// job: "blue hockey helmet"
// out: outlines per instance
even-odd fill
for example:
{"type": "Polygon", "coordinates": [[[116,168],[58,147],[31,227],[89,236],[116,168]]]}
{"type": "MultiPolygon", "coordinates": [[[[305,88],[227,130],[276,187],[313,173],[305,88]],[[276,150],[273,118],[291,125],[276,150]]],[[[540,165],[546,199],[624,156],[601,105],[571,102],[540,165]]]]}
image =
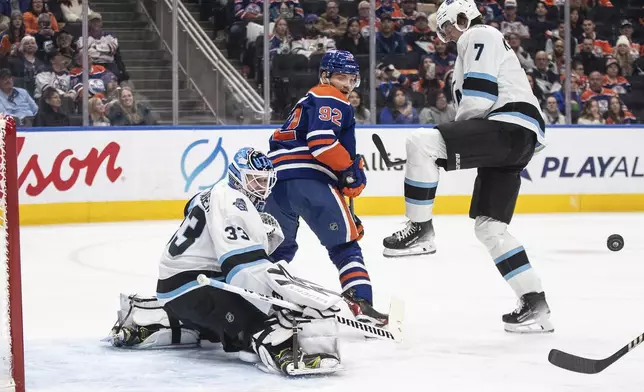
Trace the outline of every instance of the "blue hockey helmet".
{"type": "Polygon", "coordinates": [[[339,50],[330,50],[325,53],[320,62],[319,75],[322,76],[322,72],[326,72],[328,78],[334,73],[338,73],[356,75],[357,78],[354,87],[359,87],[360,83],[360,77],[359,66],[353,54],[347,51],[339,50]]]}
{"type": "Polygon", "coordinates": [[[272,189],[276,182],[276,174],[271,160],[263,153],[250,147],[244,147],[237,152],[228,167],[229,186],[243,193],[250,199],[258,210],[262,212],[266,198],[270,195],[272,189]]]}

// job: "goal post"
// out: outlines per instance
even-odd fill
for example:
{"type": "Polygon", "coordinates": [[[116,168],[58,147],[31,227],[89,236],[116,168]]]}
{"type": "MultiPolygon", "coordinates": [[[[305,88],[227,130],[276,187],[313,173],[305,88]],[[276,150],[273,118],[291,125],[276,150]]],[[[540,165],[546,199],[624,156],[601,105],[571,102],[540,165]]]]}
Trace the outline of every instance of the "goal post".
{"type": "Polygon", "coordinates": [[[18,197],[17,151],[16,122],[11,116],[0,114],[0,132],[3,136],[0,140],[0,223],[2,230],[0,237],[0,257],[3,265],[0,269],[1,308],[0,313],[0,392],[25,392],[23,325],[20,256],[18,197]]]}

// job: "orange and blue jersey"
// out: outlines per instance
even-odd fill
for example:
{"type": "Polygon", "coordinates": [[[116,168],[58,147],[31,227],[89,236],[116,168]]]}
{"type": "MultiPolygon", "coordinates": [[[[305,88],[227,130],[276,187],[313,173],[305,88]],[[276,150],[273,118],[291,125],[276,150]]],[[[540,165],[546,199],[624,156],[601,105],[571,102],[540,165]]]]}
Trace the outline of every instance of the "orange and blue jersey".
{"type": "Polygon", "coordinates": [[[622,76],[618,76],[614,79],[609,77],[608,75],[604,75],[603,80],[603,87],[614,91],[618,94],[625,94],[631,91],[631,86],[629,82],[626,78],[622,76]]]}
{"type": "Polygon", "coordinates": [[[624,117],[622,121],[618,122],[614,121],[612,117],[608,116],[606,118],[605,124],[609,125],[618,124],[635,124],[636,122],[636,117],[629,111],[625,109],[624,112],[624,117]]]}
{"type": "Polygon", "coordinates": [[[595,92],[589,89],[584,91],[581,96],[581,103],[584,104],[590,100],[593,99],[597,101],[599,106],[600,111],[603,115],[608,109],[610,100],[613,96],[617,96],[616,92],[610,89],[606,88],[602,88],[601,92],[595,92]]]}
{"type": "Polygon", "coordinates": [[[275,131],[269,141],[270,149],[268,156],[274,164],[278,180],[298,178],[314,179],[331,184],[336,184],[338,180],[337,173],[347,168],[351,165],[356,153],[355,126],[354,111],[345,95],[331,85],[316,85],[295,106],[283,126],[275,131]]]}

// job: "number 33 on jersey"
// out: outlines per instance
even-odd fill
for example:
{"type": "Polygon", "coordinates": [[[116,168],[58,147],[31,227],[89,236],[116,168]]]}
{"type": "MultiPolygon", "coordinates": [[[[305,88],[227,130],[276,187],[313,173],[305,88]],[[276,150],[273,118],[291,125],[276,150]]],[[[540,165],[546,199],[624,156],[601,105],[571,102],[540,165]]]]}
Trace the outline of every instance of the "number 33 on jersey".
{"type": "Polygon", "coordinates": [[[275,131],[270,140],[270,157],[276,169],[278,179],[299,178],[314,178],[326,182],[335,184],[337,180],[335,173],[345,169],[352,164],[352,158],[356,153],[354,111],[347,98],[334,87],[322,84],[312,88],[296,105],[282,128],[275,131]]]}
{"type": "Polygon", "coordinates": [[[226,181],[221,181],[215,186],[196,195],[186,206],[187,214],[179,228],[167,244],[161,259],[157,289],[157,297],[163,301],[167,301],[188,290],[197,287],[196,278],[202,272],[210,277],[224,279],[229,283],[242,269],[269,262],[266,252],[268,241],[264,225],[258,212],[250,200],[240,192],[230,187],[226,181]]]}

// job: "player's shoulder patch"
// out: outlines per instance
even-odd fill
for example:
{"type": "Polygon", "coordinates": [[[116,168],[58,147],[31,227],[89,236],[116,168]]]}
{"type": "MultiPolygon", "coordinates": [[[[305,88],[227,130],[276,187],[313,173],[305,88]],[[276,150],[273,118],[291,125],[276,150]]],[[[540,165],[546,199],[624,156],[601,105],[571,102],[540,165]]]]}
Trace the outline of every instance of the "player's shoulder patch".
{"type": "Polygon", "coordinates": [[[328,98],[337,100],[342,102],[346,104],[349,104],[347,97],[342,94],[338,89],[330,85],[321,84],[314,87],[309,90],[309,94],[316,98],[328,98]]]}
{"type": "Polygon", "coordinates": [[[211,190],[212,189],[208,189],[207,191],[201,193],[200,198],[200,200],[204,208],[205,212],[209,212],[210,210],[211,190]]]}
{"type": "Polygon", "coordinates": [[[233,206],[237,207],[240,211],[248,211],[248,209],[245,201],[241,198],[237,198],[233,204],[233,206]]]}

